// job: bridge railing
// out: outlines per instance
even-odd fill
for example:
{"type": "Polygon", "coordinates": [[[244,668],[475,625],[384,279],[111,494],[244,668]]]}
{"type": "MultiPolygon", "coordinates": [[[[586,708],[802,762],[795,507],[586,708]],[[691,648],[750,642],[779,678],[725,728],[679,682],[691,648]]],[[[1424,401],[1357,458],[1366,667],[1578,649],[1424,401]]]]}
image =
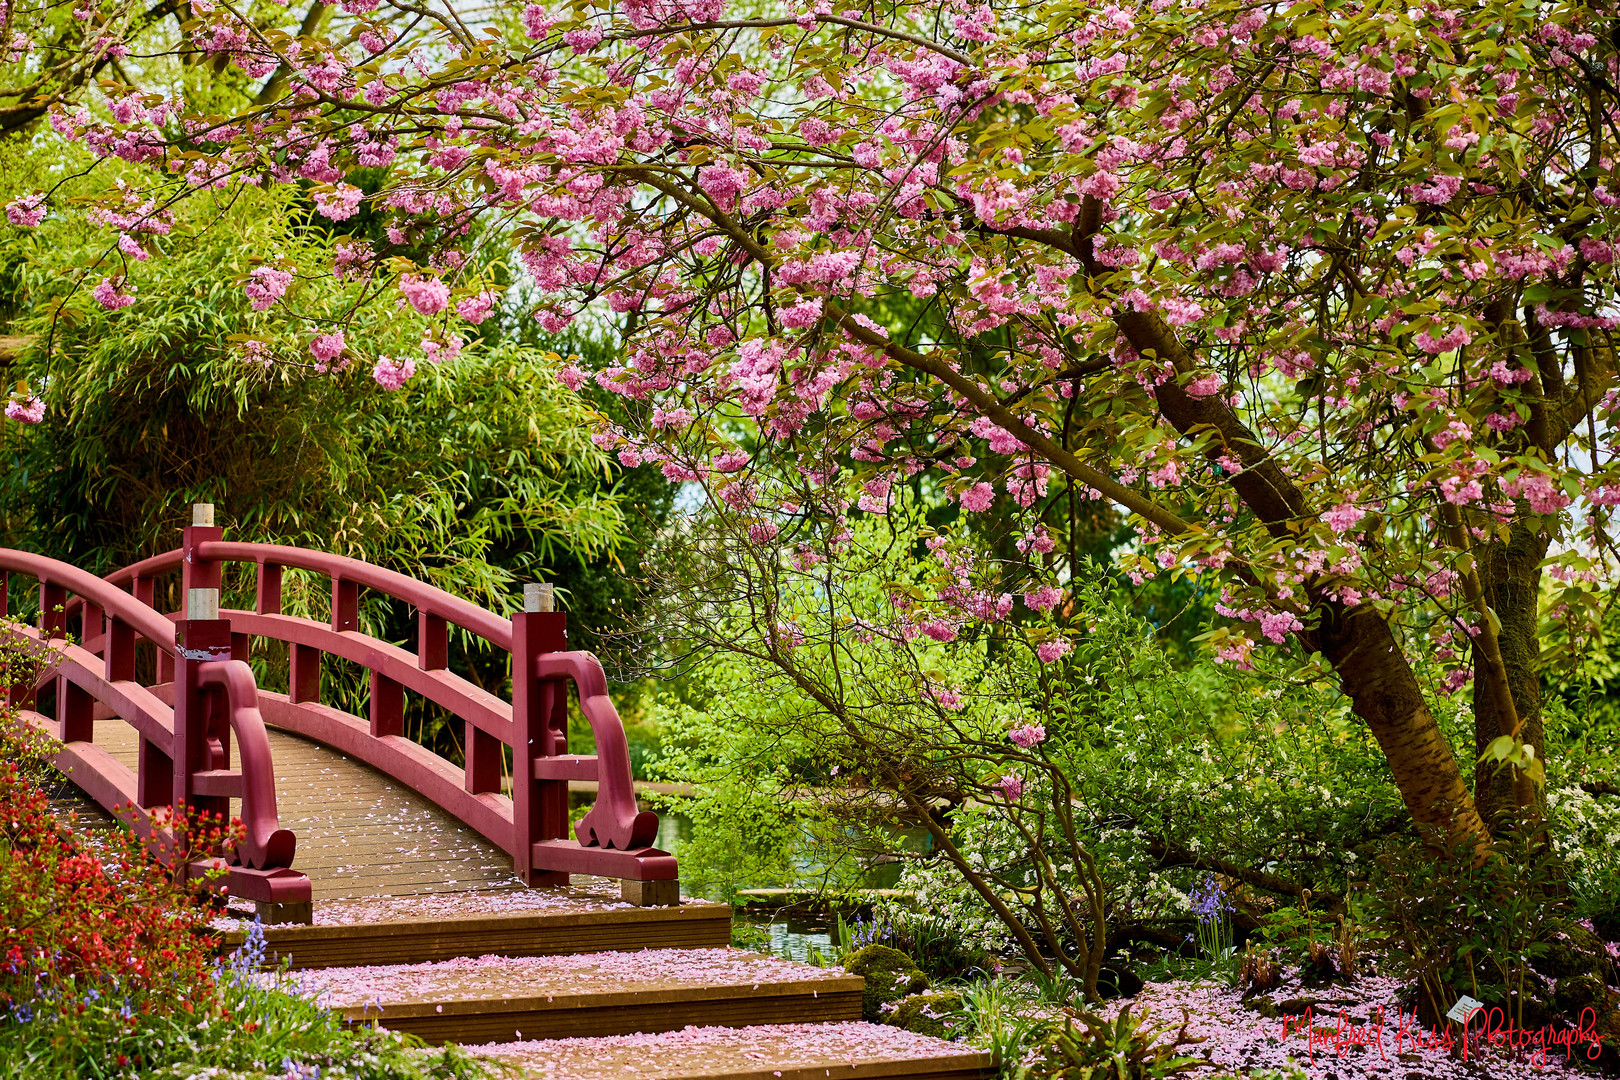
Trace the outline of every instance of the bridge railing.
{"type": "Polygon", "coordinates": [[[221,611],[232,627],[234,656],[246,660],[254,636],[288,645],[288,689],[284,695],[259,688],[259,706],[268,722],[352,754],[427,798],[512,855],[517,873],[531,885],[566,884],[571,873],[621,878],[627,897],[641,903],[671,903],[678,895],[676,860],[654,847],[659,817],[637,808],[625,729],[609,698],[602,666],[591,653],[567,649],[566,614],[551,610],[549,586],[527,586],[524,610],[506,619],[426,583],[359,560],[287,546],[230,542],[211,524],[185,529],[181,548],[128,567],[105,580],[150,598],[156,578],[179,569],[184,591],[221,588],[225,563],[246,563],[255,566],[254,609],[221,611]],[[505,701],[449,670],[448,628],[453,623],[512,657],[512,699],[505,701]],[[464,721],[464,765],[460,767],[404,737],[405,694],[415,693],[464,721]],[[416,653],[361,631],[359,609],[362,588],[402,602],[418,613],[416,653]],[[368,716],[360,718],[321,703],[321,654],[353,662],[369,671],[368,716]],[[327,576],[331,586],[330,618],[326,623],[282,613],[282,583],[287,568],[327,576]],[[567,731],[571,697],[589,724],[597,747],[594,755],[568,754],[567,731]],[[569,834],[569,781],[596,780],[596,803],[569,834]],[[512,794],[502,793],[504,749],[511,749],[512,794]]]}
{"type": "MultiPolygon", "coordinates": [[[[38,627],[30,627],[8,618],[0,621],[0,632],[41,666],[33,678],[13,679],[7,693],[24,718],[59,741],[56,763],[106,809],[124,816],[163,858],[180,849],[176,836],[164,824],[181,805],[229,818],[231,799],[240,799],[244,839],[229,853],[227,886],[233,894],[270,906],[264,912],[275,919],[306,917],[311,896],[308,878],[289,869],[296,849],[294,834],[279,827],[272,762],[251,668],[230,656],[231,626],[216,617],[217,594],[195,598],[206,609],[176,624],[136,596],[69,564],[24,552],[0,548],[0,616],[6,615],[11,575],[35,578],[40,596],[38,627]],[[138,733],[137,769],[133,772],[94,741],[97,712],[126,720],[138,733]],[[141,640],[151,641],[174,675],[174,693],[166,699],[136,680],[136,647],[141,640]],[[55,717],[36,712],[40,688],[55,682],[55,717]],[[76,614],[81,628],[78,642],[68,639],[68,620],[76,614]],[[239,767],[230,767],[234,734],[239,767]]],[[[198,874],[214,865],[205,858],[191,867],[198,874]]]]}

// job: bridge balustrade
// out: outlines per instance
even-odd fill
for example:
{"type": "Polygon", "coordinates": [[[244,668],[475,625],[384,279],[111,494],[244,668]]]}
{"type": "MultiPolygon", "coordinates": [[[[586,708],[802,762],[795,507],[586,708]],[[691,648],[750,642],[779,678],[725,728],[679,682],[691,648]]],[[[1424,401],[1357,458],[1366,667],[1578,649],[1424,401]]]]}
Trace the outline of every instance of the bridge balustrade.
{"type": "Polygon", "coordinates": [[[255,569],[254,609],[222,609],[219,614],[230,625],[232,656],[246,661],[253,637],[283,642],[288,646],[288,692],[257,691],[259,708],[268,723],[349,753],[414,790],[511,855],[518,875],[531,885],[565,885],[573,873],[619,878],[633,903],[670,903],[678,899],[677,860],[654,847],[659,817],[637,808],[625,729],[609,697],[603,668],[591,653],[567,649],[566,613],[549,610],[549,587],[528,586],[524,610],[507,619],[426,583],[360,560],[295,547],[226,541],[219,527],[201,523],[185,529],[181,548],[129,566],[104,580],[150,602],[159,576],[180,571],[183,592],[221,589],[225,564],[251,564],[255,569]],[[512,694],[508,702],[449,670],[449,626],[460,627],[511,656],[512,694]],[[414,693],[464,721],[464,764],[460,767],[404,736],[405,693],[414,693]],[[361,631],[359,611],[362,588],[405,603],[417,611],[417,648],[414,652],[361,631]],[[321,703],[321,658],[324,653],[357,664],[369,671],[369,715],[361,718],[321,703]],[[282,583],[287,568],[328,577],[331,589],[330,620],[323,622],[282,613],[282,583]],[[568,753],[568,715],[573,701],[590,727],[597,747],[593,756],[568,753]],[[596,781],[595,805],[569,830],[569,781],[596,781]],[[503,756],[511,753],[511,794],[503,793],[503,756]]]}
{"type": "Polygon", "coordinates": [[[167,863],[184,854],[194,876],[224,868],[229,892],[258,903],[274,918],[307,918],[312,894],[308,877],[290,869],[296,848],[294,835],[278,825],[273,765],[253,674],[247,664],[231,656],[231,627],[209,611],[173,622],[140,598],[69,564],[19,551],[0,549],[0,634],[38,668],[33,673],[10,673],[7,689],[10,705],[60,744],[54,762],[99,803],[128,822],[167,863]],[[229,818],[231,799],[241,799],[242,839],[230,850],[199,859],[173,825],[175,808],[183,806],[229,818]],[[138,766],[134,772],[94,741],[97,717],[122,717],[138,732],[138,766]],[[30,627],[7,617],[11,576],[35,578],[40,594],[38,627],[30,627]],[[172,693],[162,696],[136,679],[136,649],[148,640],[173,674],[172,693]],[[54,684],[55,717],[36,712],[40,690],[54,684]],[[75,641],[68,634],[69,619],[76,615],[81,629],[75,641]],[[231,768],[233,734],[239,767],[231,768]]]}

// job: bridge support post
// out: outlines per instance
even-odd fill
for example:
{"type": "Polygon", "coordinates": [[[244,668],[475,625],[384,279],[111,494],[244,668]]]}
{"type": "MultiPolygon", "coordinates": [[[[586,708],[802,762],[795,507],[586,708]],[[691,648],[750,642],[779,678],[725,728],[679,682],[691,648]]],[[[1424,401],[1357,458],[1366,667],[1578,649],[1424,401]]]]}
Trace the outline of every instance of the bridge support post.
{"type": "Polygon", "coordinates": [[[202,542],[217,541],[223,539],[223,529],[215,526],[212,504],[194,504],[193,509],[193,523],[183,530],[182,591],[187,598],[193,590],[210,589],[218,593],[222,587],[221,564],[204,560],[198,550],[202,542]]]}
{"type": "Polygon", "coordinates": [[[530,885],[567,886],[569,874],[533,868],[532,845],[538,841],[567,838],[569,822],[568,789],[567,780],[542,780],[535,777],[534,758],[555,756],[566,751],[567,717],[567,684],[538,678],[537,661],[542,654],[567,650],[566,614],[552,610],[550,586],[525,586],[525,611],[513,614],[512,676],[513,680],[513,780],[514,860],[516,873],[530,885]]]}
{"type": "MultiPolygon", "coordinates": [[[[225,767],[225,761],[215,763],[215,747],[228,754],[220,733],[210,730],[209,692],[200,685],[200,666],[206,662],[232,659],[232,637],[229,621],[213,617],[187,617],[178,625],[173,712],[175,754],[172,769],[173,806],[177,814],[183,805],[229,819],[229,798],[199,795],[195,790],[193,774],[225,767]]],[[[188,593],[187,616],[217,615],[217,592],[201,589],[188,593]],[[206,596],[212,592],[213,611],[204,610],[206,596]]]]}

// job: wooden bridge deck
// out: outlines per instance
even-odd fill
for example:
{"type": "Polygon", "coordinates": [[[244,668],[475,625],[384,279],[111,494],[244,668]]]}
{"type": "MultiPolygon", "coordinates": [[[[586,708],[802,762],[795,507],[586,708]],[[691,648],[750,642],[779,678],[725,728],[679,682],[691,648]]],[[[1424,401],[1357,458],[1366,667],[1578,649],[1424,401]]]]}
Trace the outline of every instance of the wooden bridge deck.
{"type": "MultiPolygon", "coordinates": [[[[294,866],[310,876],[314,901],[525,888],[513,873],[511,857],[433,804],[384,775],[349,759],[346,755],[298,737],[274,730],[268,732],[275,770],[280,825],[293,831],[299,840],[294,866]]],[[[138,752],[136,730],[118,718],[95,723],[95,742],[134,771],[138,752]]]]}

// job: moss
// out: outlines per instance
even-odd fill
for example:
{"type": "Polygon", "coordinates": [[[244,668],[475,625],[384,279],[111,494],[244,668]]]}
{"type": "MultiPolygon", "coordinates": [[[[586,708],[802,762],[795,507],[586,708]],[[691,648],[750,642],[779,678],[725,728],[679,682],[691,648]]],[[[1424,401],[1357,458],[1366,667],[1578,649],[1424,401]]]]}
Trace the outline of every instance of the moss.
{"type": "Polygon", "coordinates": [[[1560,979],[1578,976],[1592,976],[1606,982],[1612,973],[1612,962],[1602,941],[1594,934],[1576,923],[1562,920],[1552,925],[1556,932],[1541,962],[1535,966],[1544,973],[1560,979]]]}
{"type": "Polygon", "coordinates": [[[1591,1007],[1596,1015],[1604,1012],[1608,1004],[1608,991],[1602,980],[1590,975],[1576,975],[1559,980],[1553,998],[1554,1010],[1570,1022],[1576,1022],[1583,1009],[1591,1007]]]}
{"type": "Polygon", "coordinates": [[[940,1038],[951,1038],[961,1032],[951,1025],[951,1015],[961,1010],[963,1002],[959,993],[943,992],[918,994],[901,999],[887,1018],[887,1023],[914,1033],[940,1038]]]}
{"type": "Polygon", "coordinates": [[[883,1006],[910,995],[920,993],[928,988],[929,980],[909,956],[888,946],[873,944],[851,953],[842,963],[846,970],[865,979],[863,998],[863,1018],[870,1022],[883,1022],[883,1006]]]}

